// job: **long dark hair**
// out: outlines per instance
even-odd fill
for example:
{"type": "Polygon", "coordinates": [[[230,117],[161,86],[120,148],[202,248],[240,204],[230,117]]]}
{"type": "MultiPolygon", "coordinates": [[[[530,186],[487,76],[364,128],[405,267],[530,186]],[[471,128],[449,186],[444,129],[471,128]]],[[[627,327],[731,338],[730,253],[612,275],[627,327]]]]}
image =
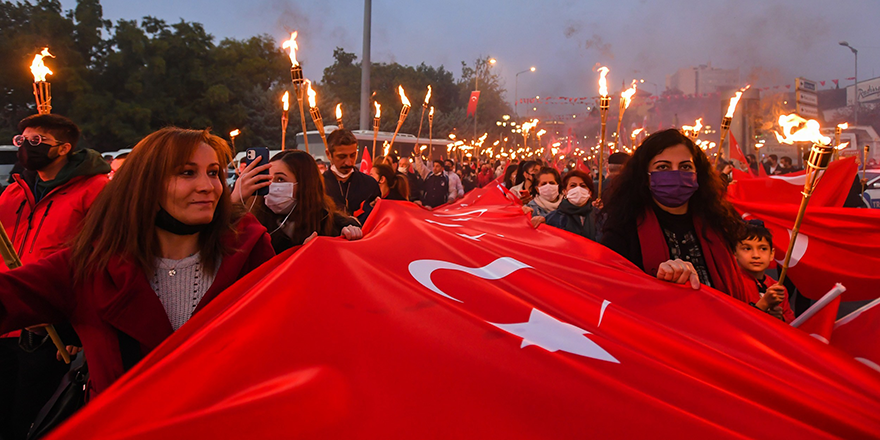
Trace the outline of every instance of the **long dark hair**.
{"type": "MultiPolygon", "coordinates": [[[[160,209],[160,201],[164,198],[168,181],[187,161],[201,144],[206,144],[214,150],[221,165],[219,180],[225,182],[226,166],[231,160],[231,150],[226,141],[206,130],[192,130],[168,127],[148,135],[135,146],[124,164],[96,198],[84,220],[83,227],[73,241],[71,258],[76,281],[81,283],[88,277],[105,269],[112,258],[119,257],[136,265],[149,275],[154,271],[156,258],[161,256],[154,218],[160,209]]],[[[198,245],[204,270],[209,273],[214,273],[222,256],[233,251],[221,238],[224,234],[235,233],[234,225],[243,213],[234,211],[228,187],[224,184],[211,223],[199,234],[198,245]]]]}
{"type": "Polygon", "coordinates": [[[709,159],[693,141],[676,129],[669,129],[649,135],[635,151],[620,173],[614,180],[614,185],[610,185],[609,192],[604,201],[605,231],[624,225],[637,224],[643,217],[646,210],[654,206],[650,185],[648,170],[651,160],[667,148],[682,144],[687,147],[693,157],[699,188],[689,200],[688,211],[702,218],[706,227],[715,227],[725,238],[729,247],[733,249],[742,232],[743,223],[733,207],[724,197],[724,188],[718,173],[713,167],[709,159]]]}
{"type": "Polygon", "coordinates": [[[389,188],[389,195],[391,191],[396,191],[407,200],[409,200],[409,191],[408,178],[402,174],[395,172],[391,166],[383,163],[384,164],[376,164],[372,166],[376,170],[380,178],[384,177],[389,188]]]}
{"type": "MultiPolygon", "coordinates": [[[[272,233],[272,245],[278,251],[300,244],[313,232],[317,232],[321,235],[330,235],[334,227],[336,216],[342,215],[337,209],[332,199],[325,194],[323,179],[312,156],[302,150],[285,150],[273,156],[269,162],[282,161],[293,175],[297,182],[295,191],[296,205],[286,221],[295,225],[292,237],[288,237],[282,230],[272,233]]],[[[257,203],[260,209],[255,209],[255,214],[259,221],[271,232],[277,228],[278,222],[283,220],[288,214],[276,214],[269,210],[260,199],[257,203]]]]}
{"type": "Polygon", "coordinates": [[[515,185],[512,179],[514,177],[514,173],[517,171],[517,167],[509,163],[508,163],[504,171],[503,178],[503,183],[506,189],[510,189],[515,185]]]}
{"type": "Polygon", "coordinates": [[[539,164],[535,161],[531,160],[527,160],[520,163],[517,169],[516,176],[514,181],[514,185],[522,184],[525,180],[525,174],[532,168],[539,164]]]}

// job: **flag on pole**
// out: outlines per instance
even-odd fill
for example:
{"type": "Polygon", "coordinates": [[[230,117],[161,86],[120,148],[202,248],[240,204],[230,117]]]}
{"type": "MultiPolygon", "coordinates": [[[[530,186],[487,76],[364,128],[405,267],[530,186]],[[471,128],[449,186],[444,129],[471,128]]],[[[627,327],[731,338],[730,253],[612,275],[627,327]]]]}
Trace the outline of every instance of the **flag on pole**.
{"type": "Polygon", "coordinates": [[[363,151],[362,158],[359,169],[360,172],[367,174],[369,174],[372,168],[372,159],[371,155],[368,151],[367,147],[365,146],[363,151]]]}
{"type": "Polygon", "coordinates": [[[840,295],[847,289],[839,283],[827,293],[819,300],[790,323],[792,327],[799,328],[814,337],[827,344],[828,344],[832,336],[832,330],[834,326],[840,302],[840,295]]]}
{"type": "MultiPolygon", "coordinates": [[[[735,200],[752,203],[783,204],[800,205],[802,198],[802,192],[807,179],[804,172],[770,176],[766,178],[741,178],[744,173],[738,174],[735,170],[734,175],[736,182],[729,185],[727,195],[731,202],[735,200]]],[[[811,197],[809,205],[810,209],[817,206],[839,207],[843,205],[857,171],[857,167],[854,156],[832,162],[825,171],[811,197]]]]}
{"type": "Polygon", "coordinates": [[[480,91],[473,91],[470,96],[469,102],[468,104],[466,117],[470,117],[470,116],[475,114],[480,94],[480,91]]]}
{"type": "Polygon", "coordinates": [[[657,280],[600,244],[548,226],[533,229],[513,194],[492,185],[472,191],[459,203],[428,212],[410,203],[380,200],[364,226],[364,239],[354,241],[324,236],[274,258],[224,292],[115,383],[47,437],[51,440],[80,438],[144,439],[209,438],[588,438],[866,438],[880,436],[880,376],[851,357],[711,288],[694,289],[657,280]]]}

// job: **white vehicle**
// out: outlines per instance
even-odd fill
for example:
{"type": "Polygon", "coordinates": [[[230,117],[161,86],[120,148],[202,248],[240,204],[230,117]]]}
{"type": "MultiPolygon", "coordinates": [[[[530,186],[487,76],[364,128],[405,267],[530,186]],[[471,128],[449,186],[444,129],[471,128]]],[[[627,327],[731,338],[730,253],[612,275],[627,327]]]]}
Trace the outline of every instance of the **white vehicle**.
{"type": "MultiPolygon", "coordinates": [[[[880,169],[868,169],[866,172],[867,183],[865,187],[864,198],[869,207],[873,209],[880,209],[880,169]]],[[[862,177],[860,172],[858,177],[862,177]]]]}
{"type": "MultiPolygon", "coordinates": [[[[431,140],[426,137],[416,139],[415,135],[399,132],[389,152],[401,156],[412,156],[417,141],[424,156],[427,156],[433,144],[433,158],[440,158],[446,153],[447,145],[451,142],[447,139],[435,139],[431,140]]],[[[322,139],[317,131],[308,131],[309,152],[316,160],[329,161],[325,153],[325,149],[322,139]]],[[[374,135],[373,130],[353,130],[352,132],[357,140],[359,149],[359,159],[366,146],[368,152],[372,150],[374,135]]],[[[392,132],[379,131],[376,135],[376,151],[382,156],[384,141],[390,143],[393,136],[392,132]]],[[[296,133],[294,148],[305,151],[304,139],[302,133],[296,133]]],[[[325,126],[325,131],[327,135],[338,128],[336,125],[325,126]]]]}
{"type": "Polygon", "coordinates": [[[14,165],[17,161],[17,155],[18,147],[10,145],[0,146],[0,185],[5,186],[14,165]]]}

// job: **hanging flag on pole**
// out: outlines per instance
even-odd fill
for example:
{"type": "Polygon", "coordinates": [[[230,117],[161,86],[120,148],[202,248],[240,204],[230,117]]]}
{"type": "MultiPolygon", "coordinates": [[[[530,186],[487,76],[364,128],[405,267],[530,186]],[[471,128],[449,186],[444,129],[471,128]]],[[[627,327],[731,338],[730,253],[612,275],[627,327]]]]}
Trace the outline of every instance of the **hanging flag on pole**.
{"type": "Polygon", "coordinates": [[[365,145],[362,157],[362,162],[361,160],[359,171],[366,174],[369,174],[372,168],[372,158],[368,151],[365,145]]]}
{"type": "Polygon", "coordinates": [[[470,117],[470,116],[475,114],[480,94],[480,91],[473,91],[470,97],[466,117],[470,117]]]}

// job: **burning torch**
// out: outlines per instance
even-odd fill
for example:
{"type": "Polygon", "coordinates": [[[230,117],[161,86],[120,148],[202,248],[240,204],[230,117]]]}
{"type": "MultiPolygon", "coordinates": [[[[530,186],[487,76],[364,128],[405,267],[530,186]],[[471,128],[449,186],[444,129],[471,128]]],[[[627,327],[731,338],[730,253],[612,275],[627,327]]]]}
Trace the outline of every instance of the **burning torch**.
{"type": "Polygon", "coordinates": [[[391,145],[393,145],[395,139],[400,129],[406,118],[411,107],[410,102],[406,96],[401,84],[398,90],[401,99],[402,105],[399,120],[391,141],[391,145]]]}
{"type": "Polygon", "coordinates": [[[425,99],[422,105],[422,109],[421,113],[420,118],[419,128],[417,133],[416,148],[418,148],[419,140],[421,132],[424,116],[425,110],[427,109],[431,95],[431,87],[429,84],[427,87],[427,91],[425,99]]]}
{"type": "Polygon", "coordinates": [[[598,158],[599,176],[597,192],[597,199],[601,199],[602,194],[603,168],[607,115],[610,106],[611,98],[608,94],[606,76],[609,71],[609,68],[603,66],[598,69],[600,76],[599,82],[600,102],[601,129],[600,134],[599,156],[598,158]]]}
{"type": "Polygon", "coordinates": [[[433,160],[433,143],[432,132],[434,113],[434,108],[432,105],[430,108],[428,117],[429,121],[429,157],[433,160]]]}
{"type": "Polygon", "coordinates": [[[811,142],[812,146],[806,169],[805,182],[802,201],[796,218],[790,234],[790,240],[778,282],[781,285],[785,279],[800,227],[805,214],[806,208],[813,191],[829,163],[834,149],[829,138],[821,135],[819,122],[812,120],[805,120],[795,114],[779,116],[778,124],[782,127],[784,136],[776,133],[777,141],[790,145],[796,142],[811,142]],[[805,123],[804,127],[795,132],[792,132],[795,128],[805,123]]]}
{"type": "Polygon", "coordinates": [[[300,112],[300,117],[302,126],[302,130],[306,151],[310,154],[308,142],[306,122],[304,115],[304,108],[303,97],[305,82],[302,68],[296,57],[296,52],[298,49],[296,39],[298,32],[292,32],[289,40],[283,42],[282,49],[289,49],[289,57],[292,63],[291,72],[292,81],[294,85],[300,112]]]}
{"type": "Polygon", "coordinates": [[[623,116],[625,111],[631,103],[632,99],[636,92],[637,88],[637,81],[633,80],[630,88],[622,92],[621,94],[619,110],[619,115],[617,127],[618,141],[619,146],[623,146],[621,129],[622,121],[623,116]]]}
{"type": "Polygon", "coordinates": [[[328,149],[322,116],[319,109],[316,105],[316,93],[311,86],[311,81],[307,81],[307,91],[310,114],[326,149],[328,149]]]}
{"type": "Polygon", "coordinates": [[[236,151],[235,144],[235,138],[240,134],[240,130],[239,129],[235,129],[229,132],[229,134],[232,146],[232,150],[235,152],[236,151]]]}
{"type": "Polygon", "coordinates": [[[638,136],[643,130],[644,132],[644,128],[638,128],[631,133],[631,142],[632,140],[633,151],[635,151],[636,147],[637,147],[636,142],[638,136]]]}
{"type": "Polygon", "coordinates": [[[729,105],[726,115],[722,118],[721,125],[720,140],[718,146],[718,150],[713,164],[717,165],[722,154],[724,142],[729,132],[731,123],[735,112],[736,107],[742,95],[751,86],[748,85],[735,93],[735,97],[730,98],[729,105]]]}
{"type": "Polygon", "coordinates": [[[682,126],[683,133],[693,141],[696,141],[702,129],[702,118],[698,118],[695,122],[695,126],[682,126]]]}
{"type": "Polygon", "coordinates": [[[336,107],[335,112],[337,123],[338,129],[343,129],[344,127],[342,118],[343,116],[341,105],[341,103],[338,103],[336,107]]]}
{"type": "Polygon", "coordinates": [[[288,117],[289,113],[289,92],[285,91],[284,95],[282,97],[282,101],[283,107],[281,121],[282,131],[281,148],[283,152],[286,148],[286,135],[289,119],[288,117]]]}
{"type": "MultiPolygon", "coordinates": [[[[13,245],[6,232],[5,228],[0,223],[0,255],[9,270],[20,267],[22,264],[17,253],[14,249],[13,245]]],[[[70,364],[70,356],[65,347],[65,346],[53,325],[46,325],[45,328],[51,339],[66,364],[70,364]]]]}
{"type": "Polygon", "coordinates": [[[869,149],[869,145],[865,145],[863,151],[863,155],[862,168],[863,166],[861,184],[862,189],[861,194],[863,198],[865,192],[867,180],[866,179],[866,173],[868,162],[869,149]]]}
{"type": "Polygon", "coordinates": [[[840,144],[840,139],[842,131],[848,128],[848,123],[843,123],[837,125],[835,129],[835,144],[836,148],[834,149],[833,160],[837,160],[839,156],[839,151],[844,148],[849,144],[843,145],[840,144]]]}
{"type": "Polygon", "coordinates": [[[379,129],[381,112],[380,109],[381,105],[377,102],[374,103],[376,110],[375,116],[373,122],[373,133],[374,133],[371,153],[372,153],[374,160],[378,158],[378,156],[376,153],[376,147],[377,137],[379,129]]]}
{"type": "Polygon", "coordinates": [[[53,73],[43,62],[43,58],[47,56],[55,58],[49,53],[48,48],[44,48],[40,54],[35,55],[34,59],[30,67],[30,69],[34,77],[34,82],[33,87],[37,108],[39,114],[49,114],[51,111],[51,84],[46,81],[46,76],[53,73]]]}

